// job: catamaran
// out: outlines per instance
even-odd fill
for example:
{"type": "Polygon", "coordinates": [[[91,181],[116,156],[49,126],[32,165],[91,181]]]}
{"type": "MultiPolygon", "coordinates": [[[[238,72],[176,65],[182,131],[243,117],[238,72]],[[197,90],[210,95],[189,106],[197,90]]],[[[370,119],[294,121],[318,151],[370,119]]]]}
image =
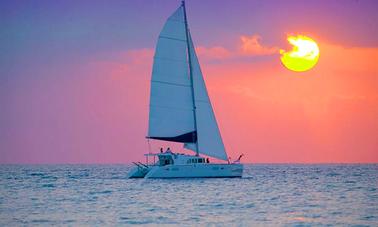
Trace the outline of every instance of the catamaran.
{"type": "Polygon", "coordinates": [[[135,166],[128,174],[128,178],[179,178],[242,177],[243,165],[238,162],[230,163],[226,153],[225,149],[211,104],[188,26],[185,5],[183,0],[181,5],[167,20],[159,36],[155,52],[151,82],[148,139],[160,140],[174,142],[183,143],[185,148],[195,152],[193,155],[172,152],[171,150],[145,154],[148,163],[134,162],[135,166]],[[200,156],[205,155],[228,163],[210,163],[208,158],[200,156]],[[152,155],[155,161],[149,165],[148,160],[152,155]]]}

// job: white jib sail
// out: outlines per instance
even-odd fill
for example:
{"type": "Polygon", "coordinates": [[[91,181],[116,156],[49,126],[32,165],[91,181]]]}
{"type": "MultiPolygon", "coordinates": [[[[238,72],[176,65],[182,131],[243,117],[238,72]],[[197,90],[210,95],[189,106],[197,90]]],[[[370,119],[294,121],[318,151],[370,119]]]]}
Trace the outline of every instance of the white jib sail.
{"type": "MultiPolygon", "coordinates": [[[[189,45],[191,57],[194,94],[196,110],[197,136],[197,141],[198,145],[199,153],[203,154],[223,160],[228,160],[227,156],[216,120],[211,104],[207,91],[199,63],[190,34],[189,35],[189,45]]],[[[194,143],[188,143],[184,145],[187,148],[196,151],[196,147],[194,143]]]]}

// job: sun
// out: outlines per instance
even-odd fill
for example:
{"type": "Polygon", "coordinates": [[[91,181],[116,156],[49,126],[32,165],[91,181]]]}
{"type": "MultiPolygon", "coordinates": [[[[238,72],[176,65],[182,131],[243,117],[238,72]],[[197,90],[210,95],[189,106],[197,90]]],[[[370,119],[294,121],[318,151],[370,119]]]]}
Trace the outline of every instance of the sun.
{"type": "Polygon", "coordinates": [[[280,50],[281,56],[281,61],[286,68],[293,71],[299,72],[303,72],[309,70],[314,67],[317,63],[319,58],[319,49],[317,43],[312,39],[306,36],[302,35],[298,35],[296,36],[288,36],[287,40],[293,47],[291,51],[280,50]]]}

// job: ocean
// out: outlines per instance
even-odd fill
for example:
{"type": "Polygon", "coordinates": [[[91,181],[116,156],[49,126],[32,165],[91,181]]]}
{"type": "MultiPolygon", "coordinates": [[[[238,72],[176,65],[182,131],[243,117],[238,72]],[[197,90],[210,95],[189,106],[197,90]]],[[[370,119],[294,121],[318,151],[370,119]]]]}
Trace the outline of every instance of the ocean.
{"type": "Polygon", "coordinates": [[[166,225],[177,226],[333,226],[378,226],[378,164],[246,164],[242,179],[127,179],[126,176],[132,165],[0,165],[0,226],[23,226],[28,225],[48,226],[52,225],[83,226],[114,226],[134,224],[144,226],[166,225]]]}

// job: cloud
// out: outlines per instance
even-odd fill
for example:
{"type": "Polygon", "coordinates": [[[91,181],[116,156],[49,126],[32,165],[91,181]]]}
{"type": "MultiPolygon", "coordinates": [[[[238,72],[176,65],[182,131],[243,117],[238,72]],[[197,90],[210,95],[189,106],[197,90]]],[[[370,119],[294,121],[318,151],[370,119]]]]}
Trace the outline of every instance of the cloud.
{"type": "Polygon", "coordinates": [[[203,46],[200,46],[196,48],[196,50],[197,54],[203,58],[208,59],[225,59],[230,58],[233,54],[232,52],[225,48],[220,46],[217,46],[208,48],[203,46]]]}
{"type": "MultiPolygon", "coordinates": [[[[251,36],[244,35],[240,36],[239,40],[233,48],[227,48],[219,45],[215,46],[196,46],[196,52],[200,59],[201,60],[209,61],[216,60],[225,60],[245,58],[253,56],[259,56],[270,55],[279,53],[279,49],[275,47],[269,47],[261,45],[261,35],[255,34],[251,36]]],[[[107,58],[111,60],[99,60],[97,55],[97,59],[93,60],[96,64],[113,66],[115,68],[121,68],[116,71],[126,71],[131,67],[135,67],[138,65],[151,65],[154,53],[154,49],[150,48],[143,48],[141,49],[135,49],[121,52],[107,53],[107,58]]]]}
{"type": "Polygon", "coordinates": [[[279,53],[279,49],[276,47],[268,47],[264,46],[260,43],[261,39],[260,35],[254,34],[256,35],[248,36],[244,35],[240,37],[241,43],[240,53],[244,55],[270,55],[279,53]]]}
{"type": "Polygon", "coordinates": [[[241,35],[237,44],[233,49],[228,49],[224,47],[220,46],[208,47],[202,46],[198,46],[196,49],[197,53],[202,60],[222,60],[235,59],[260,56],[274,55],[279,53],[279,48],[275,47],[271,47],[265,46],[261,44],[261,35],[255,34],[250,36],[246,35],[241,35]]]}
{"type": "Polygon", "coordinates": [[[150,48],[144,48],[142,49],[136,49],[127,51],[122,54],[127,62],[134,64],[141,64],[150,63],[152,59],[154,52],[154,50],[150,48]]]}
{"type": "Polygon", "coordinates": [[[135,73],[135,70],[139,70],[141,68],[148,69],[152,69],[152,62],[154,50],[149,48],[143,48],[141,49],[134,49],[126,51],[105,53],[106,55],[93,56],[93,58],[86,64],[87,68],[91,68],[102,74],[102,75],[111,76],[114,78],[123,77],[132,75],[136,75],[139,73],[135,73]]]}

